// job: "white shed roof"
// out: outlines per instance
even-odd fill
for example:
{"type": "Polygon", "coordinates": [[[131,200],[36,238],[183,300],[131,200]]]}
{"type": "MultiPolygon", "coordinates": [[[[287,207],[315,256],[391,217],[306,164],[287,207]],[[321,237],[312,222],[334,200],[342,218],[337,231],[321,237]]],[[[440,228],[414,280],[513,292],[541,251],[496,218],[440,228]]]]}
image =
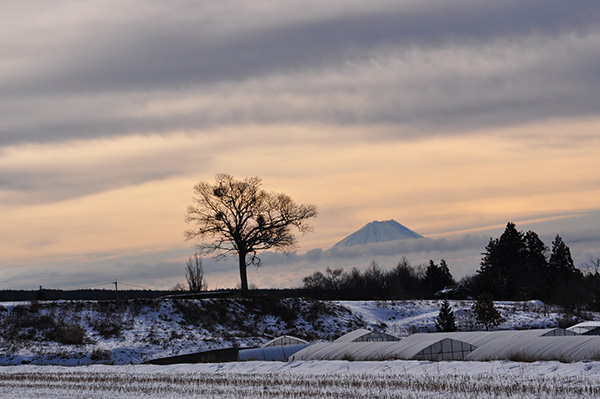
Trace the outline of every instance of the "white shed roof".
{"type": "Polygon", "coordinates": [[[592,330],[599,328],[600,328],[600,321],[586,321],[577,324],[566,329],[568,330],[578,334],[585,334],[592,330]]]}

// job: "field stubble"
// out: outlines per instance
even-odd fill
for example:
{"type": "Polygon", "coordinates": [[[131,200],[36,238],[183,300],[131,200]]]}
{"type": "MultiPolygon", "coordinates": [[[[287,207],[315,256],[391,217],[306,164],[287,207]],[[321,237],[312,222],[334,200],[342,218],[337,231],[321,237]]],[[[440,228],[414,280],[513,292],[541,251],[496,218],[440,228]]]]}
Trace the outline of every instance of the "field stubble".
{"type": "Polygon", "coordinates": [[[74,398],[78,397],[99,398],[157,397],[166,398],[294,398],[399,398],[554,398],[558,397],[581,398],[600,398],[600,387],[597,380],[582,376],[573,377],[522,375],[499,372],[478,374],[461,372],[447,373],[403,373],[397,368],[388,373],[356,372],[305,373],[275,372],[187,372],[182,370],[163,372],[158,369],[148,372],[136,367],[103,368],[105,369],[68,368],[28,369],[0,370],[0,396],[7,399],[18,398],[74,398]]]}

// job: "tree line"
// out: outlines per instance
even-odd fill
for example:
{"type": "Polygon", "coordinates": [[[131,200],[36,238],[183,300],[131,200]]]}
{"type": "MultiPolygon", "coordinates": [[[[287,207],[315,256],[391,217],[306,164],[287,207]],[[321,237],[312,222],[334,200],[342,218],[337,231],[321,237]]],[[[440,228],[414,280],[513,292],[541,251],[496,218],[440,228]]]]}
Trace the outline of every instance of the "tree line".
{"type": "Polygon", "coordinates": [[[398,264],[390,270],[382,270],[374,261],[363,273],[356,267],[347,272],[342,268],[326,268],[324,272],[318,271],[303,278],[303,288],[326,298],[368,299],[409,299],[442,297],[465,298],[476,298],[485,293],[495,300],[524,300],[539,299],[545,302],[561,305],[573,311],[580,311],[585,308],[592,310],[600,310],[600,259],[593,265],[595,269],[585,272],[575,267],[569,248],[558,234],[553,241],[551,248],[547,247],[534,231],[523,232],[516,229],[516,225],[509,222],[500,237],[490,239],[483,253],[479,269],[472,275],[464,277],[457,283],[451,274],[447,262],[442,259],[438,264],[431,260],[428,265],[412,265],[403,257],[398,264]],[[455,286],[452,290],[441,290],[449,286],[455,286]]]}
{"type": "MultiPolygon", "coordinates": [[[[292,228],[304,233],[312,229],[305,221],[317,215],[316,205],[297,205],[288,195],[261,190],[262,180],[256,177],[237,180],[227,174],[217,174],[214,184],[200,182],[194,188],[195,196],[184,220],[193,226],[184,232],[187,239],[201,239],[197,247],[200,255],[215,254],[217,258],[229,255],[238,256],[242,295],[248,292],[247,265],[260,265],[259,252],[266,250],[291,251],[296,243],[292,228]]],[[[514,223],[508,223],[500,238],[491,238],[485,249],[480,266],[476,273],[461,280],[462,292],[452,292],[456,296],[476,297],[486,292],[496,300],[517,300],[538,299],[580,310],[584,307],[600,310],[600,259],[596,259],[595,272],[584,273],[574,266],[570,250],[558,234],[549,249],[534,231],[518,231],[514,223]]],[[[318,296],[370,299],[401,299],[434,297],[443,287],[456,284],[443,258],[438,265],[432,259],[427,266],[413,266],[403,258],[397,266],[388,271],[383,270],[374,262],[363,272],[356,268],[344,272],[343,268],[327,269],[323,272],[317,272],[303,279],[305,289],[318,296]]],[[[188,289],[195,291],[205,289],[198,266],[198,256],[189,261],[187,272],[188,289]]]]}
{"type": "Polygon", "coordinates": [[[327,267],[324,272],[318,271],[303,278],[303,287],[315,296],[326,298],[363,299],[408,299],[430,297],[447,286],[454,285],[455,281],[450,272],[447,263],[442,259],[438,265],[432,259],[427,266],[412,266],[406,258],[402,258],[398,264],[390,270],[386,271],[380,268],[378,264],[374,262],[363,272],[354,266],[349,272],[341,268],[332,269],[327,267]]]}
{"type": "Polygon", "coordinates": [[[585,272],[575,266],[569,248],[560,236],[556,235],[549,249],[534,231],[519,231],[514,223],[508,223],[500,238],[490,238],[483,254],[479,270],[475,275],[464,279],[466,285],[476,292],[488,292],[497,300],[520,300],[539,299],[545,302],[562,305],[572,310],[581,311],[584,307],[593,310],[600,310],[600,274],[598,268],[585,272]]]}

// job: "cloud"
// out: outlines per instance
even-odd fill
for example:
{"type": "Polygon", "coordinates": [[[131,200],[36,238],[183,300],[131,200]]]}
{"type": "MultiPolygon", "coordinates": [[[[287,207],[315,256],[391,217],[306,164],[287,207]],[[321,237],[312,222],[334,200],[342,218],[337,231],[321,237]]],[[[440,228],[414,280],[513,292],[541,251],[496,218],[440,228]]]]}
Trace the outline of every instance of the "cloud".
{"type": "MultiPolygon", "coordinates": [[[[211,158],[210,150],[201,156],[189,150],[190,146],[197,146],[193,138],[180,134],[166,137],[156,135],[150,136],[129,136],[117,139],[110,139],[61,143],[51,146],[29,145],[0,149],[2,156],[0,160],[0,198],[3,189],[7,192],[3,199],[4,204],[16,203],[20,205],[61,201],[137,185],[153,181],[173,178],[199,168],[209,162],[211,158]]],[[[211,146],[211,139],[203,140],[204,148],[211,146]]]]}
{"type": "MultiPolygon", "coordinates": [[[[224,125],[300,123],[397,125],[412,127],[413,135],[424,135],[430,130],[454,131],[542,120],[557,116],[568,117],[595,115],[598,96],[599,35],[593,18],[598,12],[584,3],[566,6],[553,1],[540,9],[515,2],[482,5],[464,0],[450,7],[439,1],[426,5],[383,3],[379,9],[337,2],[324,6],[305,1],[251,8],[242,4],[202,7],[185,3],[167,7],[159,4],[133,4],[130,12],[119,7],[100,9],[59,4],[64,19],[53,19],[42,13],[28,15],[27,24],[4,26],[4,37],[32,39],[12,41],[0,55],[9,61],[0,80],[0,112],[0,145],[166,132],[185,129],[204,129],[224,125]],[[157,112],[143,112],[152,107],[157,112]]],[[[15,6],[12,11],[18,16],[26,11],[15,6]]]]}
{"type": "MultiPolygon", "coordinates": [[[[284,2],[130,2],[126,8],[116,1],[93,6],[58,0],[50,5],[44,2],[16,3],[3,9],[7,17],[0,28],[0,192],[2,252],[8,263],[44,265],[44,256],[78,263],[86,253],[141,254],[181,246],[182,219],[194,183],[220,172],[264,178],[266,189],[287,193],[302,203],[316,203],[321,211],[312,236],[302,239],[300,251],[330,246],[349,231],[373,219],[395,218],[427,235],[470,230],[522,220],[598,210],[598,182],[597,163],[600,48],[599,8],[592,2],[482,2],[473,0],[413,2],[383,1],[374,5],[366,2],[295,0],[284,2]]],[[[475,244],[432,240],[402,247],[382,246],[375,249],[341,253],[317,250],[289,257],[269,256],[299,275],[317,262],[346,262],[384,254],[392,264],[402,250],[420,259],[453,244],[469,252],[475,244]]]]}

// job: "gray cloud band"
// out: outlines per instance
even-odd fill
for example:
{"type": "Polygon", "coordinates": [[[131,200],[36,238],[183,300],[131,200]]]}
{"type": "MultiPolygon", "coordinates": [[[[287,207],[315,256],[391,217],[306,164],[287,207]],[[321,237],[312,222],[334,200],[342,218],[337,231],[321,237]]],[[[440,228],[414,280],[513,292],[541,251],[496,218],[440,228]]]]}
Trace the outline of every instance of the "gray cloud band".
{"type": "Polygon", "coordinates": [[[244,20],[219,8],[208,10],[223,23],[214,26],[186,15],[165,17],[159,25],[130,16],[113,24],[105,19],[101,34],[91,29],[73,30],[74,37],[47,39],[54,45],[47,48],[17,41],[2,51],[2,59],[19,59],[27,68],[5,70],[0,79],[0,145],[115,136],[149,132],[165,133],[175,129],[203,129],[222,124],[316,122],[342,124],[396,124],[450,131],[560,117],[597,114],[600,58],[597,54],[600,34],[596,25],[597,8],[582,1],[572,5],[549,1],[540,6],[511,2],[478,7],[476,2],[464,1],[439,13],[434,7],[391,6],[373,13],[361,10],[350,13],[334,6],[327,18],[308,18],[298,21],[278,7],[272,10],[284,23],[265,22],[256,26],[246,20],[235,29],[226,22],[244,20]],[[131,110],[143,102],[168,102],[181,96],[197,100],[197,105],[186,112],[165,113],[158,116],[138,114],[131,110]]]}

